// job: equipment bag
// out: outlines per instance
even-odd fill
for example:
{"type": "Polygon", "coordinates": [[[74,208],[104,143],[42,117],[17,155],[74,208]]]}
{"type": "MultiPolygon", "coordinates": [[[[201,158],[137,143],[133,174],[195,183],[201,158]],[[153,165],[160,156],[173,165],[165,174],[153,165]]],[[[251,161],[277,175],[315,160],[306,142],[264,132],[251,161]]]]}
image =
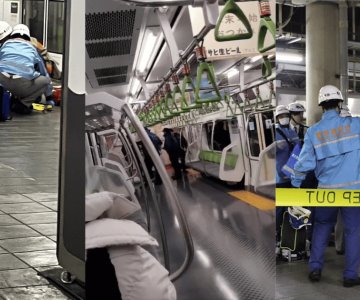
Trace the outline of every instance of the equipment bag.
{"type": "Polygon", "coordinates": [[[283,222],[281,232],[281,237],[280,248],[289,250],[293,253],[305,252],[306,250],[306,227],[302,227],[301,229],[294,229],[291,224],[290,221],[289,214],[286,210],[283,215],[283,222]]]}
{"type": "Polygon", "coordinates": [[[288,160],[284,166],[282,167],[282,171],[287,177],[291,178],[292,175],[294,175],[294,167],[297,162],[298,162],[300,153],[302,148],[300,144],[301,143],[297,143],[293,149],[288,160]]]}
{"type": "Polygon", "coordinates": [[[6,90],[0,85],[0,121],[6,121],[11,119],[10,107],[11,105],[11,98],[10,93],[6,90]]]}

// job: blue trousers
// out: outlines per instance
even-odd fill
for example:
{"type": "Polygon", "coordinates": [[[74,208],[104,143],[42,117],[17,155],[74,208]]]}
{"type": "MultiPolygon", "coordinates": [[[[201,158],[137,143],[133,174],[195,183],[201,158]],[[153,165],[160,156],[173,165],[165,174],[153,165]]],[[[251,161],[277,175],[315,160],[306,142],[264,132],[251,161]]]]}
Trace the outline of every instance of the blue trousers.
{"type": "Polygon", "coordinates": [[[324,264],[324,254],[325,250],[328,245],[329,238],[337,220],[338,209],[340,209],[344,223],[345,245],[345,267],[343,275],[343,279],[357,279],[359,275],[360,259],[360,207],[343,207],[339,208],[335,207],[315,207],[315,222],[313,230],[311,253],[309,263],[310,272],[316,269],[322,269],[324,264]]]}

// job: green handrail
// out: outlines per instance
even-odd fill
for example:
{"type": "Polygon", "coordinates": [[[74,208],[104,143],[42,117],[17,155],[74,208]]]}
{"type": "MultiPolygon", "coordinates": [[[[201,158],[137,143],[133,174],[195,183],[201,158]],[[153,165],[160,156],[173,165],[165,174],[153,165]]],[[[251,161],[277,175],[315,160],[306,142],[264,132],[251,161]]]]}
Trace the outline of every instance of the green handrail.
{"type": "Polygon", "coordinates": [[[227,94],[225,94],[224,99],[225,104],[226,102],[227,108],[226,113],[226,117],[230,117],[234,116],[234,112],[231,106],[231,99],[229,95],[227,94]]]}
{"type": "Polygon", "coordinates": [[[212,63],[209,63],[204,61],[200,61],[197,70],[196,88],[195,91],[195,101],[199,104],[211,102],[217,102],[221,101],[221,96],[218,88],[216,83],[214,69],[212,63]],[[214,91],[216,95],[212,95],[214,96],[208,98],[204,98],[200,95],[200,91],[201,85],[203,78],[203,74],[207,74],[207,80],[213,88],[213,92],[214,91]]]}
{"type": "Polygon", "coordinates": [[[183,113],[182,108],[184,100],[181,90],[178,84],[175,84],[174,87],[172,95],[172,104],[171,113],[175,116],[177,116],[183,113]]]}
{"type": "Polygon", "coordinates": [[[276,27],[270,16],[271,16],[270,5],[268,0],[259,0],[261,18],[260,21],[260,25],[258,39],[258,52],[263,53],[275,47],[275,41],[276,27]],[[264,47],[265,38],[268,31],[270,32],[274,40],[274,43],[266,47],[264,47]]]}
{"type": "Polygon", "coordinates": [[[172,118],[174,115],[171,110],[172,110],[172,97],[171,92],[170,85],[167,84],[165,90],[165,96],[164,94],[163,102],[164,114],[167,119],[172,118]]]}
{"type": "Polygon", "coordinates": [[[261,97],[259,88],[257,85],[256,90],[256,99],[255,110],[258,108],[258,104],[260,100],[260,102],[262,107],[264,107],[264,103],[262,97],[261,97]]]}
{"type": "Polygon", "coordinates": [[[268,56],[263,56],[262,72],[262,76],[266,78],[267,77],[271,76],[272,74],[272,68],[270,60],[269,61],[268,56]]]}
{"type": "Polygon", "coordinates": [[[252,29],[249,21],[240,7],[236,4],[234,0],[228,0],[225,5],[219,16],[215,29],[215,40],[219,42],[239,40],[250,39],[253,35],[253,31],[252,29]],[[220,35],[220,26],[222,22],[222,21],[227,14],[232,14],[236,16],[244,25],[247,31],[247,33],[243,33],[226,35],[220,35]]]}
{"type": "Polygon", "coordinates": [[[200,104],[195,101],[195,97],[194,93],[195,91],[195,87],[191,78],[189,75],[185,75],[183,79],[181,92],[183,98],[182,105],[181,107],[182,111],[187,112],[193,109],[201,108],[201,104],[200,104]],[[187,90],[189,86],[190,91],[187,91],[187,90]]]}

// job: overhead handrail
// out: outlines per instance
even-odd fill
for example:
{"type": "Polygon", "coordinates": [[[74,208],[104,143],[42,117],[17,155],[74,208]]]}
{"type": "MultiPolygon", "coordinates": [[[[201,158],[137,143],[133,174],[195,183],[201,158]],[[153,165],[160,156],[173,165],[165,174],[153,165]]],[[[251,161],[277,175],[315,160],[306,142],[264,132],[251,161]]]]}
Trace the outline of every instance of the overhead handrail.
{"type": "MultiPolygon", "coordinates": [[[[182,53],[180,58],[176,63],[164,77],[162,82],[157,89],[154,94],[155,96],[161,88],[163,84],[169,80],[172,76],[172,75],[177,73],[178,70],[187,58],[191,55],[198,44],[198,42],[204,38],[215,26],[216,25],[210,24],[206,24],[196,36],[194,36],[192,40],[188,46],[182,53]]],[[[146,2],[145,6],[152,6],[153,4],[151,1],[150,2],[146,2]]],[[[146,108],[149,102],[149,100],[145,105],[146,108]]],[[[214,4],[217,1],[213,0],[214,4]]],[[[212,2],[208,0],[209,4],[210,3],[212,2]]],[[[130,0],[129,2],[133,1],[134,0],[130,0]]],[[[135,1],[134,3],[136,3],[136,0],[135,1]]]]}
{"type": "Polygon", "coordinates": [[[220,14],[216,25],[214,34],[215,36],[215,40],[219,42],[231,41],[248,39],[252,37],[253,35],[253,31],[249,21],[240,7],[236,4],[234,0],[228,0],[225,5],[220,14]],[[234,33],[227,35],[220,34],[220,26],[222,22],[226,15],[229,15],[227,14],[232,14],[234,15],[242,22],[245,27],[247,31],[246,33],[240,33],[236,34],[234,33]]]}
{"type": "Polygon", "coordinates": [[[125,113],[136,129],[138,133],[139,137],[144,143],[144,145],[154,164],[164,184],[165,190],[169,198],[171,206],[177,217],[180,226],[179,226],[185,240],[186,250],[185,258],[183,262],[179,268],[170,275],[170,279],[174,281],[180,277],[186,270],[190,266],[194,253],[194,247],[190,231],[184,212],[182,208],[176,192],[159,156],[155,149],[151,143],[150,139],[146,133],[140,122],[128,104],[124,104],[122,109],[125,113]]]}

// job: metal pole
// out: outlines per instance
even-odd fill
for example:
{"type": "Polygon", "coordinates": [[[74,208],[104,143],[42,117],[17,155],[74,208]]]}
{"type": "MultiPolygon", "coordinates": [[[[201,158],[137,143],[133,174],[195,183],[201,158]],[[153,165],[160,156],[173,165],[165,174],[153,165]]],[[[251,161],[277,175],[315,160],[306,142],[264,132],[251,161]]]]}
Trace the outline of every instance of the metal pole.
{"type": "Polygon", "coordinates": [[[140,138],[143,142],[145,147],[153,162],[163,182],[166,193],[170,202],[172,208],[178,218],[179,224],[185,240],[186,247],[186,251],[185,258],[183,263],[174,273],[170,275],[170,279],[174,281],[180,277],[184,273],[191,263],[194,253],[194,248],[192,239],[189,227],[186,218],[179,201],[177,194],[158,154],[153,146],[151,141],[141,123],[132,110],[130,106],[126,102],[122,108],[134,126],[140,138]]]}
{"type": "Polygon", "coordinates": [[[348,6],[346,1],[340,1],[339,4],[339,41],[340,73],[340,89],[344,98],[344,103],[347,104],[348,100],[348,6]]]}
{"type": "MultiPolygon", "coordinates": [[[[353,92],[356,93],[356,57],[356,51],[357,50],[353,49],[353,60],[354,58],[353,67],[353,92]]],[[[356,30],[355,13],[355,5],[353,5],[352,8],[352,40],[355,41],[356,39],[356,30]]]]}
{"type": "MultiPolygon", "coordinates": [[[[125,124],[121,124],[122,127],[125,131],[126,132],[129,139],[138,157],[143,169],[143,171],[148,182],[148,187],[149,185],[151,195],[153,199],[155,208],[155,211],[159,220],[160,233],[162,244],[164,255],[164,264],[166,269],[170,272],[169,254],[165,230],[165,227],[163,223],[160,210],[153,185],[149,174],[139,149],[133,137],[128,128],[123,125],[125,124]]],[[[150,139],[149,142],[151,143],[150,139]]]]}

